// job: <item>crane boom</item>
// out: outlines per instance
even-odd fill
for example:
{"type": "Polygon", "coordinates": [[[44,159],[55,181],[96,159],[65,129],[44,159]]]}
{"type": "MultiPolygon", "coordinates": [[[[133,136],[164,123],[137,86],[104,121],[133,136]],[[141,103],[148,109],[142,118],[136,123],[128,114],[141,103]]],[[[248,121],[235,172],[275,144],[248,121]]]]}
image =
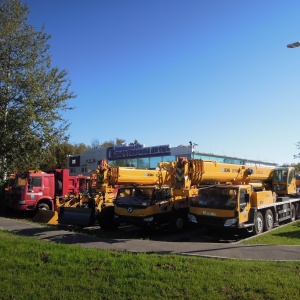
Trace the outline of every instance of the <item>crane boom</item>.
{"type": "Polygon", "coordinates": [[[109,166],[106,160],[103,160],[96,171],[97,175],[97,189],[100,190],[105,188],[109,186],[122,185],[157,185],[170,184],[171,180],[171,176],[167,170],[157,170],[137,169],[129,167],[109,166]]]}
{"type": "Polygon", "coordinates": [[[267,182],[272,180],[271,177],[274,167],[256,166],[248,166],[235,164],[223,163],[211,160],[194,159],[188,160],[186,158],[182,158],[175,162],[165,162],[159,163],[160,169],[164,169],[173,174],[175,188],[189,188],[192,186],[213,183],[222,183],[245,184],[256,181],[261,182],[267,182]]]}

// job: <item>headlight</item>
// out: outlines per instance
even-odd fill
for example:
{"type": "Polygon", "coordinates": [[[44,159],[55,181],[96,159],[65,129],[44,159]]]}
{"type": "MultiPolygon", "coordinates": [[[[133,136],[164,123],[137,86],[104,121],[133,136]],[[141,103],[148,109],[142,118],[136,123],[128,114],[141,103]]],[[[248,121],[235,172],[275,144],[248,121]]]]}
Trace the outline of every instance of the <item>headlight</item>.
{"type": "Polygon", "coordinates": [[[18,204],[21,205],[25,205],[25,200],[21,200],[23,201],[19,201],[18,204]]]}
{"type": "Polygon", "coordinates": [[[188,214],[188,217],[189,221],[193,223],[197,223],[197,219],[196,218],[194,215],[188,214]]]}
{"type": "Polygon", "coordinates": [[[273,188],[274,191],[282,191],[286,189],[286,185],[284,184],[275,184],[273,188]]]}
{"type": "Polygon", "coordinates": [[[147,217],[149,218],[145,218],[144,221],[147,222],[152,222],[153,221],[153,217],[147,217]]]}
{"type": "Polygon", "coordinates": [[[237,218],[232,218],[234,219],[227,219],[224,224],[224,227],[230,227],[235,224],[236,224],[237,220],[237,218]]]}

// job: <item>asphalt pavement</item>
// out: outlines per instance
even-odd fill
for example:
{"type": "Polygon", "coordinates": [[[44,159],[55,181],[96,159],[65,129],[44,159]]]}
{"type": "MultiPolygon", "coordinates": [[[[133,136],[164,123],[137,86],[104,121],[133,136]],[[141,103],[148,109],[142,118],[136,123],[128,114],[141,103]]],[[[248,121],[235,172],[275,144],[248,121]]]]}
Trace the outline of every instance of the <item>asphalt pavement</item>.
{"type": "Polygon", "coordinates": [[[45,241],[75,245],[85,248],[90,248],[112,250],[119,251],[167,254],[178,254],[204,257],[217,258],[252,260],[283,261],[300,261],[300,246],[268,245],[244,245],[238,242],[230,243],[215,243],[193,242],[177,242],[157,241],[137,239],[121,239],[99,238],[84,234],[71,232],[35,223],[0,217],[0,230],[5,230],[19,235],[36,237],[38,239],[45,241]]]}

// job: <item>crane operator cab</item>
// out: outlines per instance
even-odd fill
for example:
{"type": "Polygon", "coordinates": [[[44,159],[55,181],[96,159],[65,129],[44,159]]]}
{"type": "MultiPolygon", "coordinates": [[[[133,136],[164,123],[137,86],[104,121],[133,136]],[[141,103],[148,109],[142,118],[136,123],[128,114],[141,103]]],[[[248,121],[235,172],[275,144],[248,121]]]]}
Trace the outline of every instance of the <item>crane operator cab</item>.
{"type": "Polygon", "coordinates": [[[236,188],[232,187],[228,188],[222,188],[207,186],[209,187],[204,187],[199,189],[199,192],[198,197],[193,197],[191,200],[191,206],[198,207],[223,208],[224,209],[233,209],[236,207],[237,203],[237,196],[238,192],[236,188]]]}

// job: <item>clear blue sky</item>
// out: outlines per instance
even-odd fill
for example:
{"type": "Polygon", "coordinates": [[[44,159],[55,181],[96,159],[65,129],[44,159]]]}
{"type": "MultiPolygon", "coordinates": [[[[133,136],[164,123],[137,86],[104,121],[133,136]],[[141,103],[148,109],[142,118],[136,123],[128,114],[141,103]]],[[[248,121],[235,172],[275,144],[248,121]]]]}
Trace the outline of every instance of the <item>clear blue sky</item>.
{"type": "Polygon", "coordinates": [[[53,59],[53,65],[69,71],[68,77],[72,82],[72,89],[78,97],[68,103],[77,108],[63,116],[70,121],[70,142],[90,145],[94,139],[101,143],[119,138],[129,143],[135,140],[148,146],[169,144],[173,147],[193,141],[198,144],[196,151],[274,162],[279,164],[300,162],[292,156],[300,152],[295,146],[300,139],[298,124],[300,109],[300,48],[288,49],[287,44],[300,40],[300,0],[226,0],[84,0],[23,0],[30,8],[29,23],[39,30],[45,23],[47,33],[52,35],[50,53],[53,59]]]}

